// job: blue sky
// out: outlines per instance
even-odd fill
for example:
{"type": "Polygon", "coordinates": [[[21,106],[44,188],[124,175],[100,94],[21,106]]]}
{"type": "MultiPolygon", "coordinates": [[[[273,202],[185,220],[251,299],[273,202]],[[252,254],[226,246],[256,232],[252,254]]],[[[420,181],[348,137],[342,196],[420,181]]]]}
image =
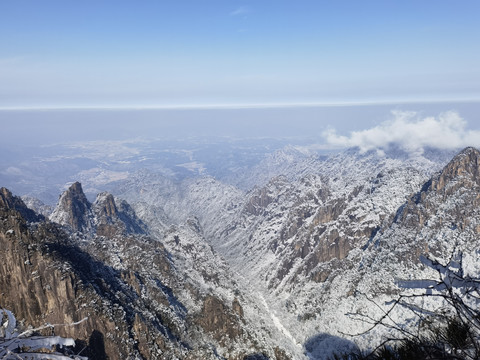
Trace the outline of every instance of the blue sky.
{"type": "Polygon", "coordinates": [[[28,107],[116,107],[221,105],[429,101],[480,99],[480,0],[352,1],[274,1],[194,0],[143,1],[1,0],[0,5],[0,108],[28,107]]]}

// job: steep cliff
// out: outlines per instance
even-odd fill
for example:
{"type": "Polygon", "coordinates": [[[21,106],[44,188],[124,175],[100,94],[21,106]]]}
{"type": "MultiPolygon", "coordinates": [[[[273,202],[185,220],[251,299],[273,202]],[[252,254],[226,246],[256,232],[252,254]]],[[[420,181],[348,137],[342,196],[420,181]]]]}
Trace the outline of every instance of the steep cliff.
{"type": "Polygon", "coordinates": [[[480,234],[480,152],[473,148],[466,148],[451,160],[442,170],[423,185],[420,191],[415,194],[399,210],[392,225],[382,235],[378,237],[378,241],[388,247],[390,242],[387,238],[396,234],[402,234],[402,239],[397,240],[397,248],[405,250],[401,257],[417,262],[420,254],[424,253],[443,258],[450,258],[455,248],[464,249],[466,254],[471,254],[473,249],[477,247],[477,239],[480,234]]]}
{"type": "Polygon", "coordinates": [[[93,215],[90,202],[87,199],[79,182],[75,182],[61,195],[56,207],[50,216],[51,220],[65,226],[70,230],[74,232],[83,232],[85,233],[93,231],[93,215]]]}
{"type": "Polygon", "coordinates": [[[168,237],[178,249],[172,256],[160,242],[143,234],[144,229],[127,203],[117,201],[109,194],[100,194],[94,205],[87,202],[79,184],[75,184],[60,199],[57,209],[69,210],[60,217],[65,227],[49,221],[28,222],[17,209],[26,208],[22,201],[4,189],[0,211],[0,246],[3,260],[0,266],[0,304],[12,311],[22,323],[37,327],[46,323],[57,324],[52,330],[59,335],[74,338],[82,355],[94,359],[147,359],[180,358],[185,359],[214,358],[241,359],[252,352],[280,353],[286,356],[284,351],[270,344],[261,344],[262,332],[243,312],[244,297],[229,279],[227,274],[205,265],[205,259],[216,256],[209,248],[189,239],[198,231],[193,222],[187,232],[172,228],[168,237]],[[209,250],[207,258],[196,260],[209,250]]]}
{"type": "MultiPolygon", "coordinates": [[[[130,351],[122,340],[128,332],[124,314],[119,313],[109,316],[104,311],[104,299],[97,284],[99,278],[92,272],[95,264],[90,257],[69,241],[67,235],[53,224],[45,223],[30,225],[15,208],[2,206],[0,210],[0,239],[2,255],[2,261],[0,265],[0,302],[2,306],[11,310],[25,325],[40,326],[46,323],[55,324],[66,324],[54,327],[55,334],[72,337],[78,340],[77,344],[85,344],[89,347],[82,353],[93,358],[104,358],[107,351],[112,358],[127,358],[130,351]],[[84,318],[88,319],[75,326],[68,325],[80,321],[84,318]]],[[[99,267],[96,271],[111,274],[109,267],[99,267]]],[[[17,198],[11,197],[16,202],[22,201],[17,198]]]]}
{"type": "Polygon", "coordinates": [[[122,200],[115,199],[114,196],[106,192],[98,194],[93,204],[89,202],[84,193],[80,183],[75,182],[61,195],[57,205],[50,216],[50,220],[64,226],[67,231],[82,233],[83,235],[94,236],[94,235],[110,237],[133,234],[146,234],[147,230],[146,226],[137,216],[129,204],[122,200]]]}

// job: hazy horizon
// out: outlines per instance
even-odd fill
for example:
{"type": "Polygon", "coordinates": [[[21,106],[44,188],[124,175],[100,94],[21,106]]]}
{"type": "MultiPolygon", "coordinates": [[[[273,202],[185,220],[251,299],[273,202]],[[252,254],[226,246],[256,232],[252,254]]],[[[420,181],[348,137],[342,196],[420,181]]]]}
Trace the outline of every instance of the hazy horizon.
{"type": "Polygon", "coordinates": [[[3,134],[1,148],[45,145],[59,143],[136,139],[183,139],[191,137],[274,138],[307,138],[328,150],[355,146],[367,150],[397,144],[413,152],[427,146],[450,148],[466,145],[479,146],[480,78],[479,22],[476,16],[480,10],[480,3],[472,0],[462,1],[461,5],[447,1],[360,2],[349,0],[335,2],[306,0],[300,4],[288,1],[228,2],[218,0],[163,2],[146,0],[140,4],[123,1],[17,1],[8,0],[0,2],[0,31],[3,35],[0,53],[0,120],[3,134]]]}
{"type": "MultiPolygon", "coordinates": [[[[387,128],[396,122],[398,137],[387,141],[398,142],[413,138],[411,134],[401,134],[400,127],[407,128],[407,132],[422,132],[420,124],[430,121],[440,139],[435,141],[441,146],[441,141],[445,140],[446,144],[454,138],[454,134],[464,141],[471,141],[471,146],[480,146],[479,127],[480,102],[457,102],[455,103],[432,103],[331,106],[256,107],[234,108],[144,109],[67,109],[45,110],[1,110],[0,114],[4,135],[1,145],[34,146],[61,143],[102,140],[160,139],[175,140],[192,137],[271,138],[308,138],[319,143],[336,147],[363,146],[358,139],[358,135],[379,128],[387,128]],[[442,119],[446,114],[450,114],[448,120],[442,119]],[[353,136],[357,136],[357,140],[352,140],[353,136]]],[[[419,135],[425,137],[434,135],[431,128],[429,133],[419,135]]],[[[423,145],[419,139],[419,146],[423,145]]]]}

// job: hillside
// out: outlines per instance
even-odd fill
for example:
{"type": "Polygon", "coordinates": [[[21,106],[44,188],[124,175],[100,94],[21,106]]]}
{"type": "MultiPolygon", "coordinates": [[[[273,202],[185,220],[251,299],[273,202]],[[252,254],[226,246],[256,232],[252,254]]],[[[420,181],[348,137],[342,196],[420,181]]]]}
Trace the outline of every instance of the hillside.
{"type": "MultiPolygon", "coordinates": [[[[369,327],[350,314],[362,313],[377,319],[382,313],[381,308],[403,291],[399,286],[402,281],[432,277],[432,272],[418,260],[422,254],[438,260],[449,259],[455,251],[462,251],[465,271],[478,277],[480,267],[477,263],[478,207],[480,152],[469,147],[452,158],[446,153],[431,151],[414,155],[394,149],[384,154],[351,150],[329,156],[306,156],[287,148],[283,154],[277,153],[273,159],[287,159],[292,166],[285,166],[284,160],[260,163],[244,176],[259,185],[248,190],[205,176],[175,181],[164,174],[144,170],[134,173],[113,188],[112,194],[102,191],[92,203],[86,198],[81,183],[75,182],[63,193],[48,219],[27,208],[24,202],[3,188],[1,194],[2,220],[1,238],[6,259],[0,273],[3,289],[1,303],[26,324],[38,326],[46,322],[61,324],[73,323],[88,317],[80,326],[58,328],[58,333],[88,346],[84,354],[94,358],[212,358],[326,359],[334,351],[371,348],[387,335],[386,329],[378,329],[360,336],[351,336],[369,327]],[[274,176],[265,183],[264,173],[274,176]],[[260,171],[265,164],[269,171],[260,171]]],[[[407,325],[407,313],[400,311],[391,315],[407,325]]]]}

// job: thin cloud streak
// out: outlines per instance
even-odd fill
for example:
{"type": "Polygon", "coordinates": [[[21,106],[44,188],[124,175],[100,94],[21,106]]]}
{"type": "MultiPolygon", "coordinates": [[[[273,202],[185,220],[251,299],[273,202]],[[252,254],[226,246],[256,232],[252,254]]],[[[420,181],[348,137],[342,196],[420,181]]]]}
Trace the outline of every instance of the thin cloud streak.
{"type": "Polygon", "coordinates": [[[430,104],[455,103],[464,104],[473,103],[471,104],[480,103],[480,99],[475,98],[462,100],[462,99],[453,99],[425,100],[420,99],[416,101],[411,100],[359,101],[314,102],[300,102],[244,103],[227,103],[223,104],[219,103],[203,104],[176,104],[154,105],[63,105],[3,106],[0,105],[0,111],[19,111],[60,110],[160,110],[165,109],[169,110],[196,109],[244,109],[295,108],[348,107],[365,106],[388,105],[430,104]]]}
{"type": "Polygon", "coordinates": [[[231,17],[232,16],[236,16],[245,15],[251,12],[250,8],[246,6],[241,6],[230,12],[231,17]]]}
{"type": "Polygon", "coordinates": [[[420,117],[417,112],[397,111],[392,111],[393,119],[366,130],[352,132],[347,136],[337,134],[335,129],[329,129],[322,134],[329,146],[336,148],[358,147],[363,153],[374,149],[380,153],[392,146],[397,146],[410,153],[422,153],[426,147],[449,150],[470,146],[480,147],[480,130],[467,130],[467,122],[457,112],[453,111],[442,113],[435,117],[420,117]]]}

